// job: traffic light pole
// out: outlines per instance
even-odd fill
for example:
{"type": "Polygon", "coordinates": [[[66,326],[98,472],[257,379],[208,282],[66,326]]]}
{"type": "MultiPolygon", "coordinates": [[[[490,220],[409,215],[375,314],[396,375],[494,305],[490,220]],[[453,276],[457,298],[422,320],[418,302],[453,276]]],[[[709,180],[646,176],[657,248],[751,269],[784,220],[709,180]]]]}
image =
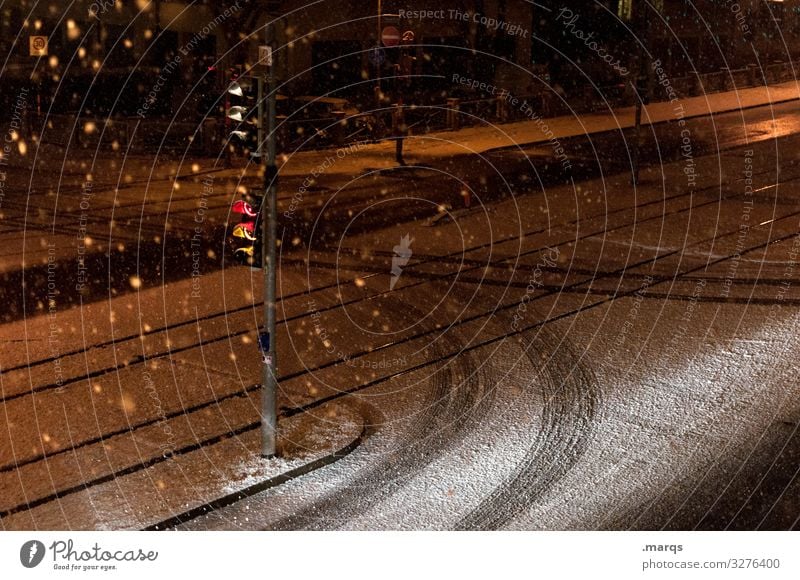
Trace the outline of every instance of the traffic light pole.
{"type": "MultiPolygon", "coordinates": [[[[382,63],[377,61],[376,68],[376,81],[377,79],[375,90],[376,104],[377,110],[380,110],[382,104],[381,85],[381,69],[382,63]]],[[[377,28],[376,45],[379,49],[381,45],[382,21],[382,1],[378,0],[377,5],[377,28]]]]}
{"type": "MultiPolygon", "coordinates": [[[[264,180],[267,216],[262,216],[262,222],[266,227],[266,234],[263,239],[264,305],[265,332],[269,338],[268,352],[265,353],[262,374],[262,407],[261,411],[262,457],[272,457],[276,455],[277,431],[277,411],[276,406],[277,384],[276,313],[276,284],[277,200],[276,131],[276,84],[274,66],[268,66],[267,91],[267,150],[264,180]]],[[[274,26],[271,20],[266,27],[266,44],[274,50],[274,26]]]]}
{"type": "Polygon", "coordinates": [[[642,110],[643,106],[642,101],[643,97],[639,92],[638,84],[635,88],[634,94],[636,99],[635,108],[634,133],[634,141],[632,151],[632,173],[631,182],[634,186],[639,184],[640,166],[641,131],[642,110]]]}
{"type": "Polygon", "coordinates": [[[631,181],[633,185],[638,185],[640,181],[640,174],[642,139],[642,109],[645,104],[649,104],[650,86],[650,68],[647,61],[649,54],[649,17],[646,6],[641,1],[636,7],[635,17],[637,21],[636,27],[639,40],[638,61],[638,68],[634,91],[636,99],[635,107],[634,138],[634,144],[632,154],[632,174],[631,181]]]}

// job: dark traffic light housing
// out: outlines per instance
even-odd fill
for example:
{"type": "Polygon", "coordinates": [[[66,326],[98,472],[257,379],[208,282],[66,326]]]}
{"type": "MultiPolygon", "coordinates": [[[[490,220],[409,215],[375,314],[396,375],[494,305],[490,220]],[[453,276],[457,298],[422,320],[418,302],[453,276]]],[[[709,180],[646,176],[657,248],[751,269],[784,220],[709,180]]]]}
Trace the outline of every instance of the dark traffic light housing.
{"type": "Polygon", "coordinates": [[[258,79],[248,77],[232,75],[227,89],[225,114],[229,123],[233,123],[230,139],[235,145],[240,147],[255,160],[260,160],[261,149],[259,125],[262,121],[259,108],[261,105],[259,101],[258,79]]]}

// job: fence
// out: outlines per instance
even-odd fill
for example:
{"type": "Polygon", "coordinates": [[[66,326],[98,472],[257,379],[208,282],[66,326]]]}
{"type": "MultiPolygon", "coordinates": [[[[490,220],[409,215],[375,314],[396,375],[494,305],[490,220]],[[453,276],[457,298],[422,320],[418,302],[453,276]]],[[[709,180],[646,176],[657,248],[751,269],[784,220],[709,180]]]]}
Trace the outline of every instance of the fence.
{"type": "MultiPolygon", "coordinates": [[[[131,152],[174,151],[213,156],[218,155],[227,139],[224,122],[211,118],[198,123],[157,119],[123,118],[89,118],[70,113],[38,117],[34,114],[29,120],[33,129],[41,132],[41,141],[66,147],[104,148],[108,147],[131,152]]],[[[524,101],[538,116],[545,117],[568,113],[583,113],[633,104],[633,93],[629,83],[602,87],[587,87],[568,97],[568,108],[552,93],[516,95],[517,103],[512,105],[508,94],[502,91],[493,98],[474,99],[448,98],[443,104],[404,107],[405,125],[416,134],[446,129],[455,130],[463,126],[487,123],[501,123],[530,118],[521,105],[524,101]]],[[[390,108],[346,118],[341,114],[326,118],[295,120],[279,119],[278,139],[283,150],[314,149],[356,142],[377,141],[396,136],[394,113],[390,108]]],[[[774,63],[761,69],[754,66],[670,79],[670,86],[681,97],[789,81],[795,77],[791,63],[774,63]]],[[[654,83],[652,100],[665,100],[669,98],[665,87],[654,83]]]]}

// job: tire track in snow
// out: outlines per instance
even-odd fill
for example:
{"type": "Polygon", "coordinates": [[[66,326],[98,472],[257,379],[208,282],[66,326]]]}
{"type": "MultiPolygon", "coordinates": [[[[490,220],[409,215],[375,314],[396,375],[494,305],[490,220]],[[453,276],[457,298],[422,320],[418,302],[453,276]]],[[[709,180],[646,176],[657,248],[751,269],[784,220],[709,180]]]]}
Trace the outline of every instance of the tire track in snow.
{"type": "Polygon", "coordinates": [[[499,529],[529,507],[556,482],[563,477],[586,451],[600,405],[599,391],[593,374],[579,359],[564,339],[558,339],[545,326],[520,337],[525,355],[535,367],[541,366],[540,376],[544,377],[543,392],[542,426],[522,460],[500,486],[454,526],[458,530],[476,530],[499,529]],[[537,361],[536,354],[543,358],[537,361]]]}
{"type": "MultiPolygon", "coordinates": [[[[475,360],[475,355],[471,352],[449,355],[455,346],[457,352],[462,344],[452,330],[441,338],[444,344],[434,343],[432,347],[436,357],[442,357],[449,362],[432,375],[433,386],[423,403],[424,409],[409,427],[401,431],[402,442],[394,451],[387,454],[373,467],[357,476],[344,488],[340,488],[301,510],[274,523],[267,529],[276,530],[305,529],[311,530],[330,529],[344,526],[352,516],[361,514],[401,487],[450,447],[462,440],[491,408],[495,393],[495,388],[485,388],[492,383],[475,360]]],[[[419,314],[418,310],[404,303],[402,307],[419,314]]],[[[379,424],[375,430],[382,431],[379,424]]]]}

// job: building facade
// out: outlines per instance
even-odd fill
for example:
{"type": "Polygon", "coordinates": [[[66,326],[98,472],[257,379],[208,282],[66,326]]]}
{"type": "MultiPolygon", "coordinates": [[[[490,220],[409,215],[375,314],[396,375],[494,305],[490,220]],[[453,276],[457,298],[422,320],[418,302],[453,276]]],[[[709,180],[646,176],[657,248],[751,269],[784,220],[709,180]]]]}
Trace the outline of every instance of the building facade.
{"type": "Polygon", "coordinates": [[[416,100],[441,103],[454,88],[452,78],[456,74],[523,92],[532,90],[531,70],[541,82],[556,83],[567,93],[584,85],[609,86],[625,82],[621,70],[633,70],[641,52],[661,61],[670,75],[676,76],[792,60],[800,53],[800,0],[610,0],[590,2],[583,0],[454,0],[433,5],[419,0],[288,0],[269,2],[258,0],[212,0],[189,2],[154,0],[78,0],[61,6],[30,0],[12,0],[0,4],[0,50],[4,105],[12,100],[18,86],[33,86],[38,105],[54,112],[78,111],[131,117],[149,101],[148,114],[193,116],[206,113],[227,83],[227,70],[236,65],[245,71],[256,62],[264,25],[272,14],[278,14],[276,63],[284,94],[343,96],[366,103],[375,88],[375,78],[392,76],[401,62],[416,100]],[[413,35],[413,42],[401,48],[382,48],[381,34],[388,26],[413,35]],[[47,54],[30,54],[33,37],[47,37],[47,54]]]}

